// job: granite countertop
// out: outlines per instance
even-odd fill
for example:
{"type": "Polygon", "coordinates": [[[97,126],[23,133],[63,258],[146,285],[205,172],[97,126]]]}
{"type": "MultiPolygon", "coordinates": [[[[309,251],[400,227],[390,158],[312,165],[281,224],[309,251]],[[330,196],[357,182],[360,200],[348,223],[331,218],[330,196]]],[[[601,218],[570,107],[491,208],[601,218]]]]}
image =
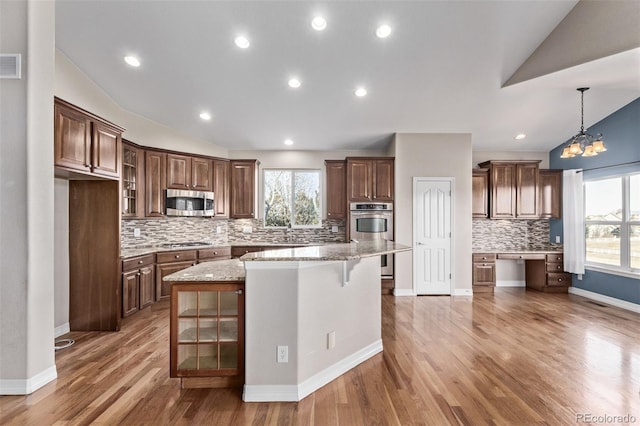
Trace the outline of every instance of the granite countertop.
{"type": "Polygon", "coordinates": [[[204,262],[166,276],[165,276],[162,281],[181,282],[191,282],[195,281],[208,282],[244,281],[245,275],[244,263],[238,259],[232,259],[228,260],[221,260],[204,262]]]}
{"type": "Polygon", "coordinates": [[[240,259],[244,261],[335,261],[356,259],[412,250],[411,247],[388,241],[383,242],[368,242],[329,244],[326,245],[272,250],[250,253],[243,255],[240,259]]]}
{"type": "Polygon", "coordinates": [[[473,248],[472,253],[515,253],[520,253],[524,254],[531,253],[563,253],[563,244],[550,244],[546,246],[524,247],[496,248],[473,248]]]}

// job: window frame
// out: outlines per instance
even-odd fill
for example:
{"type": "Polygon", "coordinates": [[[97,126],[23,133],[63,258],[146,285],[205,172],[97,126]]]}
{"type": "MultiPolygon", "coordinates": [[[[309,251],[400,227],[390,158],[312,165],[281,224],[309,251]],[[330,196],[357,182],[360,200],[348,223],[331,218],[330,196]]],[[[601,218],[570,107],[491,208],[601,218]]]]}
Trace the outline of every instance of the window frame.
{"type": "Polygon", "coordinates": [[[291,172],[291,204],[290,208],[291,212],[291,216],[290,221],[291,225],[291,229],[315,229],[322,228],[323,212],[323,207],[322,203],[323,199],[322,194],[323,185],[321,169],[302,168],[264,168],[262,171],[262,196],[261,200],[262,202],[261,209],[263,221],[263,227],[267,229],[271,229],[275,230],[280,229],[288,229],[288,226],[272,226],[266,225],[266,213],[265,192],[266,176],[267,172],[279,171],[282,172],[291,172]],[[318,190],[320,195],[318,204],[319,216],[319,221],[317,225],[306,225],[294,224],[295,214],[295,192],[294,192],[296,176],[297,173],[309,173],[312,172],[318,174],[318,190]]]}
{"type": "Polygon", "coordinates": [[[640,277],[640,268],[631,268],[631,226],[640,226],[640,220],[630,220],[631,208],[631,186],[630,184],[631,176],[640,175],[636,170],[632,172],[598,177],[590,179],[585,179],[583,186],[585,205],[584,229],[585,235],[585,268],[591,270],[607,273],[635,278],[640,277]],[[587,184],[591,182],[595,182],[603,180],[617,179],[618,177],[621,181],[622,203],[622,216],[620,221],[592,220],[587,220],[586,213],[587,184]],[[620,266],[596,262],[587,260],[586,246],[587,244],[586,231],[588,225],[611,225],[620,227],[620,266]]]}

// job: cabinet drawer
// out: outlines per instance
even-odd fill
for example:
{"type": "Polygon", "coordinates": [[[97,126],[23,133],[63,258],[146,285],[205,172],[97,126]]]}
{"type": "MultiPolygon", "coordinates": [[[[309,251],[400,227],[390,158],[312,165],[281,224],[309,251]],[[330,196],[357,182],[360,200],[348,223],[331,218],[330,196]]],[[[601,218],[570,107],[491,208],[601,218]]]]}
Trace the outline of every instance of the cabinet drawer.
{"type": "Polygon", "coordinates": [[[553,286],[566,287],[571,285],[571,274],[567,273],[547,273],[547,286],[553,286]]]}
{"type": "Polygon", "coordinates": [[[547,254],[546,257],[546,262],[563,263],[563,254],[561,253],[555,253],[553,254],[547,254]]]}
{"type": "Polygon", "coordinates": [[[481,262],[495,262],[496,258],[496,254],[492,253],[473,253],[472,258],[474,263],[481,262]]]}
{"type": "Polygon", "coordinates": [[[139,269],[141,267],[149,265],[155,263],[155,256],[153,253],[148,255],[140,256],[132,258],[127,259],[122,261],[122,272],[125,273],[130,271],[139,269]]]}
{"type": "Polygon", "coordinates": [[[554,263],[556,262],[551,263],[547,262],[546,265],[546,272],[549,273],[564,273],[564,268],[563,263],[554,263]]]}
{"type": "Polygon", "coordinates": [[[236,258],[248,253],[262,251],[264,247],[258,246],[237,246],[231,248],[231,254],[232,258],[236,258]]]}
{"type": "Polygon", "coordinates": [[[231,247],[213,247],[215,248],[202,249],[198,250],[198,260],[211,259],[226,259],[230,258],[231,254],[231,247]]]}
{"type": "Polygon", "coordinates": [[[545,260],[545,253],[502,253],[497,256],[498,259],[517,260],[545,260]]]}
{"type": "Polygon", "coordinates": [[[166,263],[177,262],[188,261],[197,259],[197,250],[186,250],[182,251],[173,251],[157,253],[157,264],[166,263]]]}

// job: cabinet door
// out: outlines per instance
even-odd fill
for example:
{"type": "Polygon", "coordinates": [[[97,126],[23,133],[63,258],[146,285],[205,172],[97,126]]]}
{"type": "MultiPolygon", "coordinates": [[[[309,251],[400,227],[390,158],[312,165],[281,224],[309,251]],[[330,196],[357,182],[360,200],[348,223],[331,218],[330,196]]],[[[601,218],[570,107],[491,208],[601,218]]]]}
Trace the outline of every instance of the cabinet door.
{"type": "Polygon", "coordinates": [[[495,263],[491,262],[492,263],[473,263],[473,279],[472,284],[474,285],[495,286],[495,263]]]}
{"type": "Polygon", "coordinates": [[[561,217],[562,205],[562,170],[539,170],[540,206],[540,218],[547,218],[560,219],[561,217]]]}
{"type": "Polygon", "coordinates": [[[120,174],[121,150],[121,137],[120,132],[108,126],[98,122],[93,122],[92,159],[92,172],[102,176],[119,178],[120,174]]]}
{"type": "Polygon", "coordinates": [[[56,104],[55,106],[54,147],[55,157],[54,162],[55,166],[59,166],[86,172],[91,172],[91,123],[89,118],[80,112],[73,110],[62,105],[56,104]]]}
{"type": "Polygon", "coordinates": [[[215,216],[221,218],[229,217],[229,171],[230,165],[229,161],[213,160],[213,184],[214,200],[215,216]]]}
{"type": "Polygon", "coordinates": [[[122,217],[144,217],[144,151],[133,146],[123,142],[122,147],[122,163],[121,177],[122,185],[122,217]]]}
{"type": "Polygon", "coordinates": [[[344,219],[346,215],[346,162],[338,160],[327,160],[326,162],[326,190],[325,190],[327,202],[327,218],[332,219],[344,219]]]}
{"type": "Polygon", "coordinates": [[[489,213],[488,210],[488,170],[485,169],[473,170],[472,183],[472,218],[487,218],[489,213]]]}
{"type": "Polygon", "coordinates": [[[537,163],[532,164],[517,164],[516,169],[516,198],[517,202],[516,213],[516,217],[521,218],[539,218],[539,188],[538,190],[539,175],[538,171],[539,167],[537,163]]]}
{"type": "Polygon", "coordinates": [[[142,309],[155,303],[155,272],[153,266],[148,266],[140,269],[139,274],[139,308],[142,309]]]}
{"type": "Polygon", "coordinates": [[[381,159],[372,161],[372,179],[373,177],[372,199],[376,201],[393,201],[394,195],[394,159],[381,159]]]}
{"type": "Polygon", "coordinates": [[[175,154],[167,154],[167,167],[166,165],[167,188],[174,189],[183,189],[181,190],[191,189],[191,157],[175,154]]]}
{"type": "Polygon", "coordinates": [[[166,166],[166,154],[153,151],[146,151],[145,156],[145,214],[147,217],[164,216],[164,193],[166,182],[165,172],[166,166]]]}
{"type": "Polygon", "coordinates": [[[515,164],[495,164],[491,166],[491,185],[492,189],[491,206],[491,218],[516,218],[516,203],[515,180],[516,168],[515,164]]]}
{"type": "Polygon", "coordinates": [[[198,157],[191,157],[191,187],[193,190],[206,191],[212,191],[212,173],[211,160],[198,157]]]}
{"type": "Polygon", "coordinates": [[[255,218],[254,206],[255,186],[255,175],[256,161],[240,161],[232,160],[230,163],[231,170],[230,213],[230,217],[235,218],[255,218]]]}
{"type": "Polygon", "coordinates": [[[122,316],[126,317],[138,311],[139,301],[139,273],[137,270],[122,274],[122,281],[123,289],[122,293],[123,297],[122,316]]]}
{"type": "Polygon", "coordinates": [[[171,294],[171,288],[169,282],[163,282],[162,279],[166,276],[192,266],[196,264],[196,261],[188,261],[184,262],[179,262],[164,264],[160,264],[156,265],[156,300],[160,300],[162,299],[169,298],[171,294]]]}
{"type": "Polygon", "coordinates": [[[349,201],[370,201],[372,196],[372,165],[371,160],[348,159],[347,162],[347,193],[349,201]]]}

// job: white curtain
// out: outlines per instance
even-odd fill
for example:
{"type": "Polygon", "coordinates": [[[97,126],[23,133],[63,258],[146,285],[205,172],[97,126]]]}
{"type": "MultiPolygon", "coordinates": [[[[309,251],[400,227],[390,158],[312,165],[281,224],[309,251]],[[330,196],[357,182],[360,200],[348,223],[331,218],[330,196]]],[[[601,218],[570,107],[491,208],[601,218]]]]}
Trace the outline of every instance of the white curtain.
{"type": "Polygon", "coordinates": [[[576,274],[584,274],[585,256],[584,202],[583,177],[582,170],[577,170],[565,170],[563,173],[563,230],[564,252],[564,270],[576,274]]]}

